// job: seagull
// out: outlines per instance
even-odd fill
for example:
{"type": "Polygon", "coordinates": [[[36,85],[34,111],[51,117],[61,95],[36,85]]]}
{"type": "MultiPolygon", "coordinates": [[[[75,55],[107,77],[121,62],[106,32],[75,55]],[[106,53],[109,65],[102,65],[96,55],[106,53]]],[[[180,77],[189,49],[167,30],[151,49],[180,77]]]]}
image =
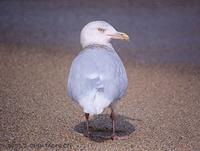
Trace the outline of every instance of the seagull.
{"type": "Polygon", "coordinates": [[[84,26],[82,30],[80,36],[80,41],[82,48],[81,52],[75,58],[72,63],[69,74],[68,79],[67,88],[68,96],[82,107],[85,114],[86,122],[86,127],[87,131],[85,135],[90,138],[89,123],[89,115],[99,114],[103,112],[105,108],[110,107],[111,111],[110,117],[112,121],[112,134],[111,139],[116,140],[123,139],[127,139],[121,136],[117,136],[115,132],[115,122],[116,118],[115,109],[116,104],[124,95],[128,85],[128,81],[126,72],[123,63],[110,42],[114,39],[129,41],[129,36],[126,34],[118,31],[108,23],[104,21],[92,21],[84,26]]]}

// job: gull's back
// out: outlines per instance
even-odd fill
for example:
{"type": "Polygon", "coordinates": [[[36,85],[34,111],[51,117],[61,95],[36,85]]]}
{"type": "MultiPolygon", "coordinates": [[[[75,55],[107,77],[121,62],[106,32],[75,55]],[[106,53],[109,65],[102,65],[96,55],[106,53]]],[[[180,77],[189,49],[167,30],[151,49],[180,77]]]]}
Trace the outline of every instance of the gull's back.
{"type": "Polygon", "coordinates": [[[95,45],[84,48],[80,54],[75,58],[72,64],[69,75],[68,84],[68,94],[71,98],[79,103],[83,108],[85,113],[98,114],[102,112],[104,108],[109,106],[112,102],[120,99],[124,94],[128,84],[127,77],[124,66],[121,60],[117,54],[114,49],[104,46],[97,46],[95,45]]]}

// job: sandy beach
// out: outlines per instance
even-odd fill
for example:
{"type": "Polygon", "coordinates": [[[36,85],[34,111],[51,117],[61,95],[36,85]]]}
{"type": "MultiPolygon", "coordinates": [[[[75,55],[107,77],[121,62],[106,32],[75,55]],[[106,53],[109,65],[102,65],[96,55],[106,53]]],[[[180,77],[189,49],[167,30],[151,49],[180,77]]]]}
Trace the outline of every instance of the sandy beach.
{"type": "Polygon", "coordinates": [[[98,137],[100,136],[108,137],[111,133],[111,121],[109,118],[110,111],[106,110],[102,115],[92,118],[91,126],[93,130],[93,134],[91,139],[86,138],[81,134],[85,131],[84,123],[85,119],[82,110],[77,104],[72,102],[66,95],[66,85],[67,75],[71,62],[75,55],[66,54],[64,51],[38,50],[36,54],[34,50],[27,53],[26,48],[14,50],[15,48],[1,48],[1,71],[1,123],[1,149],[5,149],[34,150],[38,149],[45,150],[55,149],[80,150],[160,150],[198,150],[200,145],[199,128],[200,121],[199,118],[200,112],[199,108],[200,88],[200,69],[195,67],[187,66],[154,66],[135,64],[126,64],[129,81],[129,87],[126,95],[117,107],[118,118],[117,123],[117,135],[129,135],[129,139],[124,141],[113,141],[109,139],[98,137]],[[61,147],[51,146],[57,144],[66,145],[61,147]],[[47,142],[50,146],[44,146],[47,142]]]}
{"type": "MultiPolygon", "coordinates": [[[[118,0],[118,4],[113,4],[113,11],[122,15],[116,15],[116,20],[111,18],[113,13],[107,16],[99,15],[103,19],[110,19],[113,24],[118,26],[117,28],[137,37],[128,44],[120,42],[113,42],[116,48],[125,65],[129,81],[129,85],[126,94],[117,107],[117,135],[129,135],[129,139],[121,141],[112,141],[109,137],[111,133],[111,121],[109,117],[110,112],[108,108],[101,115],[92,117],[90,124],[92,132],[92,136],[90,139],[83,136],[85,128],[85,119],[82,109],[67,96],[66,89],[67,78],[71,62],[78,53],[80,49],[79,42],[79,32],[85,22],[94,18],[104,5],[95,5],[91,1],[87,6],[84,2],[79,13],[71,14],[80,8],[71,1],[69,5],[62,1],[60,5],[56,4],[50,0],[48,4],[44,1],[39,3],[21,1],[21,3],[4,1],[0,2],[1,12],[0,20],[4,21],[0,26],[0,106],[0,150],[28,150],[74,150],[102,150],[109,151],[113,150],[156,151],[200,151],[200,90],[199,39],[197,27],[200,24],[195,15],[196,1],[170,4],[159,1],[152,1],[152,4],[135,1],[133,7],[128,3],[123,5],[118,0]],[[161,7],[165,10],[161,12],[158,22],[163,26],[158,29],[153,28],[155,19],[147,20],[148,16],[145,12],[154,13],[151,17],[160,12],[161,7]],[[86,8],[90,8],[84,17],[76,17],[81,20],[74,26],[71,24],[75,22],[74,16],[86,10],[86,8]],[[166,21],[171,20],[170,28],[163,31],[164,22],[163,24],[162,16],[167,16],[166,21]],[[64,16],[64,20],[60,19],[60,22],[47,26],[51,21],[51,24],[58,15],[64,16]],[[135,15],[137,23],[130,19],[131,15],[135,15]],[[63,15],[63,7],[67,9],[68,14],[63,15]],[[131,14],[129,7],[136,9],[131,14]],[[187,24],[187,18],[194,24],[187,24]],[[141,24],[146,20],[149,24],[149,29],[147,24],[141,24]],[[150,26],[157,34],[151,33],[150,26]],[[179,16],[185,16],[176,22],[179,16]],[[70,19],[71,23],[67,22],[65,18],[70,19]],[[65,22],[69,28],[63,27],[65,22]],[[20,21],[23,22],[23,26],[19,25],[20,21]],[[52,14],[52,10],[59,10],[52,14]],[[188,14],[194,17],[193,18],[187,17],[188,14]],[[90,16],[91,11],[95,14],[90,16]],[[49,17],[46,21],[44,16],[49,17]],[[178,26],[183,24],[179,30],[178,26]],[[142,13],[140,17],[139,9],[142,13]],[[172,11],[177,11],[174,15],[172,11]],[[167,35],[163,39],[160,37],[167,35]],[[118,6],[121,6],[118,11],[118,6]],[[155,43],[151,40],[154,39],[155,43]]],[[[107,6],[105,11],[109,12],[107,6]]]]}

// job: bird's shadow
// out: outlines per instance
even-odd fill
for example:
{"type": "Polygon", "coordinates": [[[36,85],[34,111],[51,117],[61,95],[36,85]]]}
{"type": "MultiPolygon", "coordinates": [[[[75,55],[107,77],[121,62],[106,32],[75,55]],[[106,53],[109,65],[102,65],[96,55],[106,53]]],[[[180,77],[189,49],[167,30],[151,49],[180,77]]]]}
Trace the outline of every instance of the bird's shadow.
{"type": "MultiPolygon", "coordinates": [[[[106,114],[96,115],[89,123],[89,126],[91,134],[89,138],[91,140],[97,142],[103,142],[111,139],[112,131],[112,122],[110,118],[110,115],[106,114]]],[[[138,120],[136,119],[132,119],[125,116],[119,115],[117,115],[116,120],[116,134],[119,136],[125,136],[129,135],[135,131],[135,127],[127,120],[138,120]]],[[[84,135],[86,131],[86,122],[84,121],[75,126],[74,129],[76,132],[82,135],[84,135]]]]}

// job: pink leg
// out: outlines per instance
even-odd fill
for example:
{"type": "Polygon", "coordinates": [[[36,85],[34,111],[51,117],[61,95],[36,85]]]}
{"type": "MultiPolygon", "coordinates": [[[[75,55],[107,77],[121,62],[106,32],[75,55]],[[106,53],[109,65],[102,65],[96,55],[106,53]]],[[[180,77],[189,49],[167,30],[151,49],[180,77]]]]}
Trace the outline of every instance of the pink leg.
{"type": "Polygon", "coordinates": [[[111,115],[110,116],[112,120],[112,130],[113,130],[111,138],[113,140],[124,140],[128,139],[128,136],[117,136],[115,132],[115,123],[116,117],[114,111],[113,107],[112,109],[111,107],[111,115]]]}
{"type": "Polygon", "coordinates": [[[86,128],[87,130],[85,135],[86,137],[90,137],[89,124],[89,113],[85,113],[86,123],[86,128]]]}

